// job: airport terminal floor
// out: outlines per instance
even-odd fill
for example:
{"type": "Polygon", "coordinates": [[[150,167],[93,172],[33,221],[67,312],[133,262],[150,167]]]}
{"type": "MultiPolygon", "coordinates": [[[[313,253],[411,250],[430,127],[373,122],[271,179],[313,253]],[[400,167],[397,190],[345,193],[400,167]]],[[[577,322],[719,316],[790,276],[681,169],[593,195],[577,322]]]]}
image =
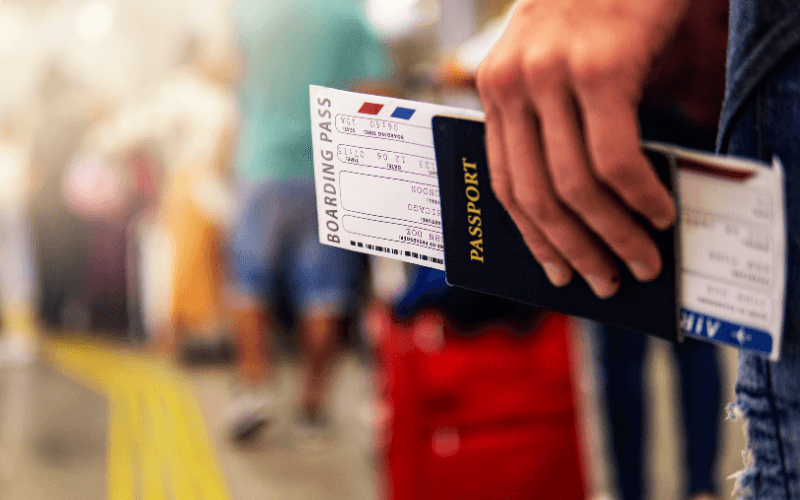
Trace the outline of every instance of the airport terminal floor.
{"type": "MultiPolygon", "coordinates": [[[[291,410],[282,411],[269,430],[250,446],[236,446],[227,439],[224,411],[231,383],[227,370],[213,368],[187,372],[177,370],[155,357],[79,337],[47,339],[40,360],[27,367],[0,369],[0,498],[7,499],[255,499],[368,499],[378,497],[370,435],[369,388],[366,369],[354,356],[346,356],[338,363],[330,429],[326,435],[312,439],[294,439],[291,410]]],[[[291,394],[298,377],[292,364],[284,363],[279,370],[278,383],[282,394],[291,394]]]]}
{"type": "MultiPolygon", "coordinates": [[[[310,439],[296,435],[293,423],[293,402],[284,397],[272,426],[248,447],[231,444],[226,431],[224,410],[231,386],[230,370],[226,367],[178,368],[152,355],[138,353],[122,345],[105,342],[88,335],[50,335],[43,341],[40,359],[25,367],[0,367],[0,499],[36,499],[238,499],[373,499],[382,497],[376,450],[374,393],[368,364],[355,354],[343,354],[335,370],[331,406],[331,423],[324,435],[310,439]]],[[[649,438],[650,499],[678,500],[681,484],[673,479],[679,453],[675,433],[680,431],[672,418],[671,383],[664,347],[650,348],[647,384],[654,392],[649,438]]],[[[589,474],[593,499],[612,499],[602,443],[603,423],[594,406],[598,400],[592,379],[581,382],[586,398],[587,439],[599,441],[588,447],[589,474]]],[[[718,469],[727,493],[733,484],[724,478],[741,467],[742,434],[740,422],[726,422],[722,427],[722,450],[718,469]]],[[[295,365],[289,360],[280,363],[276,378],[280,394],[293,395],[300,376],[295,365]]],[[[733,350],[723,353],[725,400],[729,401],[736,360],[733,350]]]]}

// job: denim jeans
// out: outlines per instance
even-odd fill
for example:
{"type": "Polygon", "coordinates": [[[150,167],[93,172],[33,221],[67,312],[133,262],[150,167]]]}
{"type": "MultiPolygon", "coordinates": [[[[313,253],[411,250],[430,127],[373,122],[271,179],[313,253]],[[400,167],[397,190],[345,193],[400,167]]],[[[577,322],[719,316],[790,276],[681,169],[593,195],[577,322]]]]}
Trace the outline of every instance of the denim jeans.
{"type": "Polygon", "coordinates": [[[315,194],[313,179],[288,179],[241,186],[238,207],[231,239],[231,264],[236,290],[240,295],[267,307],[274,307],[281,278],[286,285],[288,298],[292,311],[301,315],[313,308],[321,308],[335,316],[344,316],[354,303],[358,289],[362,257],[357,253],[321,244],[318,236],[315,194]]]}
{"type": "Polygon", "coordinates": [[[745,418],[748,446],[745,469],[738,475],[737,490],[742,499],[776,500],[800,499],[800,326],[800,6],[797,2],[780,0],[732,0],[726,97],[722,116],[718,145],[720,152],[770,161],[775,154],[782,160],[786,174],[787,237],[788,265],[783,352],[781,361],[771,362],[758,356],[741,352],[739,360],[739,373],[736,386],[737,402],[730,407],[733,414],[745,418]]]}

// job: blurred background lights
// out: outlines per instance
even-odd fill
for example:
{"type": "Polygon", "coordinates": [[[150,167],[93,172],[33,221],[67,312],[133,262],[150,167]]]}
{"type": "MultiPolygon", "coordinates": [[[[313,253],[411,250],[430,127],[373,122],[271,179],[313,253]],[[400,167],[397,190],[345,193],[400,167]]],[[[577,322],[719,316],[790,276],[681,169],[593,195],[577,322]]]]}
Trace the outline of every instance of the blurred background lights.
{"type": "Polygon", "coordinates": [[[439,3],[433,0],[368,0],[366,7],[369,21],[377,30],[380,34],[388,39],[400,38],[422,25],[428,24],[436,21],[439,17],[441,9],[439,3]]]}
{"type": "MultiPolygon", "coordinates": [[[[7,10],[5,15],[0,18],[0,52],[6,53],[5,52],[15,49],[20,43],[23,29],[21,23],[23,22],[17,12],[7,10]]],[[[0,5],[2,5],[2,0],[0,0],[0,5]]]]}
{"type": "Polygon", "coordinates": [[[114,21],[114,8],[107,0],[89,0],[80,8],[76,16],[75,23],[75,31],[79,39],[87,43],[93,44],[102,41],[109,33],[114,21]]]}

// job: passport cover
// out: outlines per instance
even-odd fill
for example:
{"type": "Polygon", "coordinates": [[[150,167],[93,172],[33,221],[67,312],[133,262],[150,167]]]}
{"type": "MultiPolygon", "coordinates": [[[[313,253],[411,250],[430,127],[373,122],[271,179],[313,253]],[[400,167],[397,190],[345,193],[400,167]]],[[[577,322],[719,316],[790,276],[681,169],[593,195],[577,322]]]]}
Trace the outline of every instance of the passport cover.
{"type": "MultiPolygon", "coordinates": [[[[484,122],[437,115],[432,121],[440,190],[443,224],[446,280],[449,284],[649,334],[673,341],[679,339],[676,277],[675,228],[659,232],[640,219],[658,246],[664,263],[661,275],[648,284],[636,281],[622,262],[617,259],[621,280],[620,289],[612,298],[598,299],[578,275],[565,287],[557,288],[550,283],[541,267],[528,250],[515,224],[491,190],[486,158],[484,122]],[[479,215],[481,219],[481,239],[469,233],[477,233],[469,217],[479,215]],[[465,169],[464,162],[476,165],[465,169]],[[477,177],[464,177],[477,171],[477,177]]],[[[670,159],[659,153],[645,151],[665,185],[672,191],[670,159]]]]}

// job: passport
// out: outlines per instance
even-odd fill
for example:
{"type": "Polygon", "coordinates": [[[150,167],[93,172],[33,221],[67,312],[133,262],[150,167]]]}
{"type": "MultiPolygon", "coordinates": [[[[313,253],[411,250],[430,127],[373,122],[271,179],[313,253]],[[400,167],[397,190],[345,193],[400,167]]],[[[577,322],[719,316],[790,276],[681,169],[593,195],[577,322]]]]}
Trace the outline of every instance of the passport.
{"type": "MultiPolygon", "coordinates": [[[[680,337],[677,281],[675,228],[659,231],[640,219],[659,248],[664,264],[662,273],[656,280],[646,283],[638,282],[619,259],[615,261],[620,271],[621,285],[616,295],[606,299],[597,298],[586,283],[578,275],[565,287],[555,287],[550,283],[540,265],[530,252],[512,219],[492,192],[485,149],[485,130],[483,121],[436,115],[432,122],[440,191],[443,227],[446,279],[449,284],[568,314],[590,319],[674,341],[680,337]]],[[[658,151],[645,151],[664,184],[671,190],[673,185],[669,158],[658,151]]]]}

